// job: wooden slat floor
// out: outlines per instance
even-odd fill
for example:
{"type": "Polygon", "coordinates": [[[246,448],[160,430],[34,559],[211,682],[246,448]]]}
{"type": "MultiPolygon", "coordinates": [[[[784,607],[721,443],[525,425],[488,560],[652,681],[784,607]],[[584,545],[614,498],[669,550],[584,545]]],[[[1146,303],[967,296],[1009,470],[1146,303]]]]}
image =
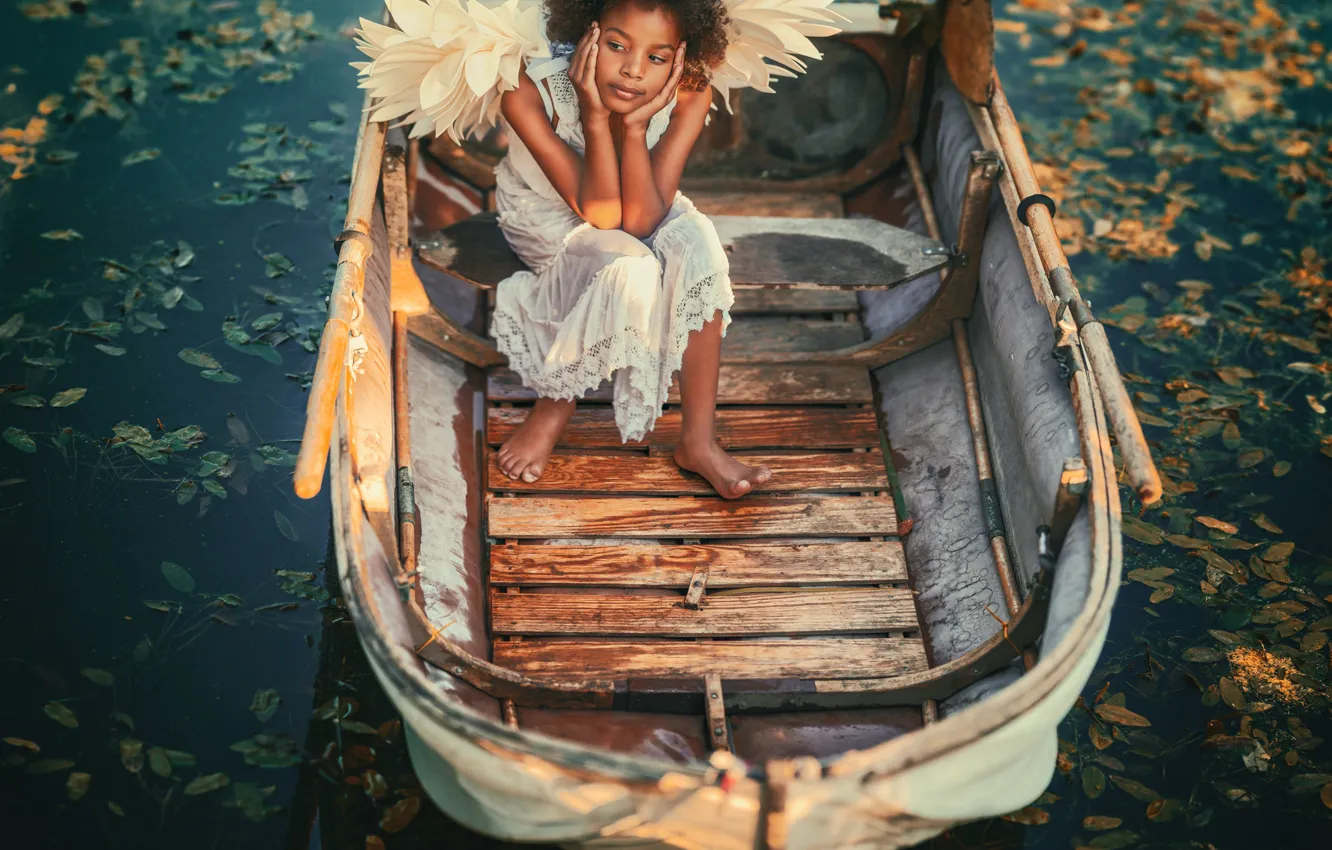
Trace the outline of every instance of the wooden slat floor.
{"type": "MultiPolygon", "coordinates": [[[[711,673],[730,680],[797,678],[818,681],[880,680],[925,670],[927,664],[883,454],[869,373],[859,366],[723,366],[719,392],[718,429],[722,445],[774,470],[770,483],[741,500],[724,501],[698,476],[681,471],[668,456],[681,427],[679,408],[670,407],[641,443],[621,443],[604,389],[583,400],[539,482],[512,481],[499,470],[495,452],[528,416],[532,395],[506,369],[491,369],[488,382],[486,510],[493,659],[502,666],[536,676],[587,679],[700,679],[711,673]]],[[[854,343],[863,335],[844,293],[782,293],[749,299],[731,327],[732,343],[758,350],[804,351],[854,343]]]]}

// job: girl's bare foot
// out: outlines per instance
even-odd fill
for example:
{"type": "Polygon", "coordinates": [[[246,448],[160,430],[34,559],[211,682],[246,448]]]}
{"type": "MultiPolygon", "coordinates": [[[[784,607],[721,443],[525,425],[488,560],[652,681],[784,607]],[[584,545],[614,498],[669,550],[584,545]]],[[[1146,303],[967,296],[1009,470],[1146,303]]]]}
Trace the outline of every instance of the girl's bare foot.
{"type": "Polygon", "coordinates": [[[532,483],[539,479],[554,447],[575,409],[577,403],[573,400],[560,400],[541,398],[536,403],[532,411],[517,432],[501,446],[497,458],[500,469],[511,479],[532,483]]]}
{"type": "Polygon", "coordinates": [[[725,453],[713,438],[698,445],[682,440],[674,449],[674,460],[681,468],[702,475],[724,499],[734,499],[742,497],[771,478],[771,471],[765,466],[752,467],[742,463],[725,453]]]}

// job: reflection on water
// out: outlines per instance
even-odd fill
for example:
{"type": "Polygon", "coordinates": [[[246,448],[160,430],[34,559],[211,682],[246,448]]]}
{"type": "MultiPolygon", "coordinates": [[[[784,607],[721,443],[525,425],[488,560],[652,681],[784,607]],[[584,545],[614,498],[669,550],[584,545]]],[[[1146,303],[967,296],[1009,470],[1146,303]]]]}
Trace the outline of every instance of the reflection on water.
{"type": "MultiPolygon", "coordinates": [[[[0,29],[17,34],[0,75],[0,240],[0,521],[5,529],[0,784],[5,834],[26,846],[176,846],[349,847],[501,846],[452,825],[418,795],[392,707],[371,678],[327,576],[328,502],[298,502],[288,484],[342,211],[359,97],[345,63],[355,57],[343,30],[369,4],[325,1],[314,15],[273,3],[48,0],[5,6],[0,29]]],[[[1162,506],[1125,505],[1127,576],[1104,660],[1061,731],[1061,761],[1050,791],[1034,808],[940,837],[938,847],[1308,846],[1332,803],[1332,765],[1325,750],[1332,566],[1320,535],[1332,448],[1326,220],[1329,206],[1328,55],[1319,42],[1315,4],[1147,2],[1110,9],[1030,0],[998,10],[1000,64],[1048,192],[1060,199],[1060,229],[1087,296],[1107,322],[1169,484],[1162,506]]]]}

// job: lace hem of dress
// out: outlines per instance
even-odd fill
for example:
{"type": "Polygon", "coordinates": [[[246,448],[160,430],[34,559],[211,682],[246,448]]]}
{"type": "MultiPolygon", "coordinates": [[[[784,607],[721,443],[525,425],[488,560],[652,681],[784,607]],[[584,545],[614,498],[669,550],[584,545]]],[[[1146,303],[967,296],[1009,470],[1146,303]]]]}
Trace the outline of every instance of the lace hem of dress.
{"type": "MultiPolygon", "coordinates": [[[[566,400],[580,398],[620,370],[627,369],[626,386],[617,385],[613,401],[616,424],[623,442],[637,442],[652,430],[664,407],[674,375],[680,369],[690,333],[700,329],[716,312],[722,311],[723,335],[730,322],[729,311],[734,301],[727,274],[708,275],[690,284],[674,306],[673,317],[662,356],[652,352],[640,329],[629,326],[593,344],[574,362],[549,370],[543,368],[538,357],[529,349],[522,328],[508,313],[496,310],[491,323],[497,349],[506,356],[523,384],[543,397],[566,400]]],[[[615,262],[598,272],[597,278],[619,273],[615,262]]],[[[600,281],[595,279],[587,290],[592,292],[600,281]]]]}

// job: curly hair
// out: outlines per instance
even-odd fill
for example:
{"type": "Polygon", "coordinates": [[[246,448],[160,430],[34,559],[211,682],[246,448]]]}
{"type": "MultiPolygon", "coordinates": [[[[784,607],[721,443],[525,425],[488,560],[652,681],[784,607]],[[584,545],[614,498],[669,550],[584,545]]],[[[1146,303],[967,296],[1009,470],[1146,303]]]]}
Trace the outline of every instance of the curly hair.
{"type": "Polygon", "coordinates": [[[634,2],[648,10],[663,9],[673,16],[681,32],[682,39],[687,42],[681,85],[685,90],[698,91],[705,89],[714,69],[724,61],[729,40],[727,32],[729,18],[724,0],[543,0],[548,16],[546,26],[548,38],[553,42],[576,43],[594,20],[598,20],[603,11],[621,2],[634,2]]]}

